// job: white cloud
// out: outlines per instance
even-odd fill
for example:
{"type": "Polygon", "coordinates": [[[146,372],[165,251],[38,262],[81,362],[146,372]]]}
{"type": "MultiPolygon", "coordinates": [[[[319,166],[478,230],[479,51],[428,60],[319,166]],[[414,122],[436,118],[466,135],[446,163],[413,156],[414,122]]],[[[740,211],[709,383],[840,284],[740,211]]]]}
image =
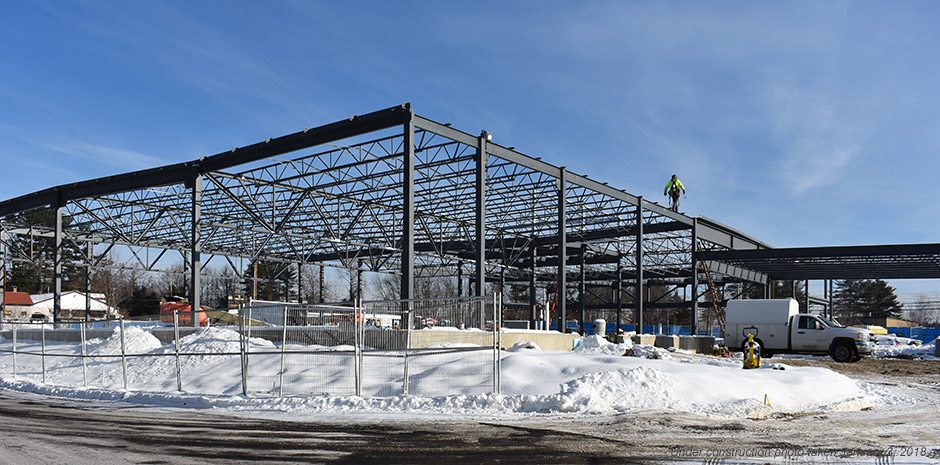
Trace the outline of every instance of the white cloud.
{"type": "Polygon", "coordinates": [[[793,194],[801,194],[811,190],[832,185],[840,179],[841,174],[862,150],[857,135],[859,131],[853,119],[839,113],[839,108],[830,93],[809,91],[777,84],[770,89],[768,110],[772,127],[771,137],[781,150],[780,165],[783,185],[793,194]]]}
{"type": "Polygon", "coordinates": [[[97,144],[81,142],[71,143],[44,143],[36,144],[40,147],[57,152],[88,159],[97,163],[110,165],[129,170],[137,170],[151,168],[165,164],[165,161],[157,157],[131,150],[97,144]]]}

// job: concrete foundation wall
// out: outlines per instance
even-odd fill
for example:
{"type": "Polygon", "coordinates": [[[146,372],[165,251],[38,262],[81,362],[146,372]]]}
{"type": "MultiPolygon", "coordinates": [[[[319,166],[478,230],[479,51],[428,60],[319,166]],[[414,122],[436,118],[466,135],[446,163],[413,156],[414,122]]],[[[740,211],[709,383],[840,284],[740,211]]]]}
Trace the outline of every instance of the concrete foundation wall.
{"type": "Polygon", "coordinates": [[[657,347],[666,349],[673,348],[679,348],[680,341],[678,336],[657,335],[655,337],[654,346],[657,347]]]}
{"type": "Polygon", "coordinates": [[[635,335],[630,338],[634,344],[649,345],[654,345],[657,336],[646,334],[642,335],[635,335]]]}
{"type": "MultiPolygon", "coordinates": [[[[493,336],[492,332],[476,331],[432,331],[416,330],[411,333],[411,348],[425,348],[430,346],[451,343],[468,343],[486,347],[493,345],[493,336]]],[[[501,336],[501,348],[506,349],[518,342],[534,342],[544,350],[559,351],[571,351],[578,334],[563,334],[555,332],[527,331],[529,332],[504,332],[501,336]]],[[[288,341],[327,346],[354,345],[354,332],[352,328],[318,328],[288,327],[288,341]]],[[[365,335],[365,346],[382,350],[403,350],[406,343],[406,335],[404,331],[386,330],[366,330],[365,335]]],[[[81,341],[80,329],[46,329],[45,334],[46,341],[69,342],[77,343],[81,341]]],[[[283,336],[283,329],[279,327],[252,327],[250,337],[265,339],[279,344],[283,336]]],[[[156,328],[147,330],[163,344],[171,344],[174,340],[175,334],[173,328],[156,328]]],[[[17,329],[17,340],[39,341],[42,336],[42,329],[17,329]]],[[[105,339],[112,336],[113,329],[86,330],[86,340],[97,339],[105,339]]],[[[201,328],[181,327],[179,331],[181,337],[187,337],[201,328]]],[[[12,338],[12,330],[0,331],[0,337],[7,340],[12,338]]]]}
{"type": "Polygon", "coordinates": [[[715,338],[710,336],[679,336],[679,349],[686,350],[704,354],[712,354],[713,350],[714,350],[715,338]]]}

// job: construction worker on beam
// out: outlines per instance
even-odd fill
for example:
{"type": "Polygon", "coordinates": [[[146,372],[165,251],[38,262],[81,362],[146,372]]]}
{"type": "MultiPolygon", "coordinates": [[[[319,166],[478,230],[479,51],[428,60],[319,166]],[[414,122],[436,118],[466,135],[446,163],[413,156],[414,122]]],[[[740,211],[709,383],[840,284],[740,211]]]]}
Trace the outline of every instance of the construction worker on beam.
{"type": "Polygon", "coordinates": [[[683,184],[674,173],[671,178],[667,183],[664,189],[664,195],[668,195],[671,200],[670,209],[678,213],[680,191],[683,196],[684,196],[686,192],[683,184]]]}

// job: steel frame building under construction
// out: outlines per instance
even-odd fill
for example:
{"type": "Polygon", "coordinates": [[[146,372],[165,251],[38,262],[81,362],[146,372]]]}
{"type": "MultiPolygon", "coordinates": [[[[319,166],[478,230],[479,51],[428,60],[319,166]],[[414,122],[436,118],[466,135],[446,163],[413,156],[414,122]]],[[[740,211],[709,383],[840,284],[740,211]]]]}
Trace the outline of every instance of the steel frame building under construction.
{"type": "Polygon", "coordinates": [[[699,262],[699,254],[769,249],[768,245],[709,219],[690,217],[608,185],[493,142],[487,132],[473,135],[417,115],[408,103],[182,163],[60,186],[0,202],[0,235],[4,268],[23,260],[35,261],[37,252],[22,239],[41,237],[55,249],[50,252],[55,307],[59,316],[65,243],[86,252],[80,265],[89,273],[112,250],[125,249],[145,270],[154,270],[166,254],[180,253],[188,272],[190,300],[197,309],[202,301],[200,280],[208,261],[226,261],[238,275],[244,271],[234,263],[245,258],[300,265],[318,264],[400,275],[402,300],[415,297],[415,279],[450,275],[470,280],[470,295],[483,296],[487,284],[526,283],[529,287],[531,319],[535,321],[537,294],[541,289],[560,289],[552,320],[564,321],[573,316],[583,323],[587,293],[602,287],[610,290],[607,308],[619,310],[628,302],[635,321],[643,321],[644,308],[689,307],[696,316],[703,273],[717,285],[730,282],[752,283],[766,290],[768,274],[716,259],[699,262]],[[651,284],[688,289],[685,303],[656,302],[645,297],[644,286],[651,284]],[[39,221],[27,213],[40,210],[52,212],[39,221]]]}

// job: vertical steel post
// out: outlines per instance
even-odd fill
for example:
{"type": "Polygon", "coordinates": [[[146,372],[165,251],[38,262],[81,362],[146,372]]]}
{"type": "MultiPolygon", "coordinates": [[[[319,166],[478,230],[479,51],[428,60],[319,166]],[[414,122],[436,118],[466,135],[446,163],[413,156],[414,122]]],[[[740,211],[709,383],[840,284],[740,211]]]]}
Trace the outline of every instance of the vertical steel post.
{"type": "Polygon", "coordinates": [[[637,334],[643,334],[642,328],[644,323],[644,269],[643,265],[644,255],[644,231],[643,198],[638,196],[636,215],[636,259],[635,272],[636,276],[635,295],[635,307],[637,318],[637,334]]]}
{"type": "Polygon", "coordinates": [[[834,305],[834,284],[832,280],[828,280],[828,307],[829,311],[828,315],[831,319],[833,315],[834,305]]]}
{"type": "Polygon", "coordinates": [[[537,250],[536,246],[532,245],[530,248],[530,256],[531,262],[530,266],[529,287],[529,301],[530,313],[529,322],[530,328],[534,329],[537,316],[537,309],[536,272],[537,250]]]}
{"type": "Polygon", "coordinates": [[[63,208],[60,201],[53,209],[54,215],[54,231],[53,286],[53,321],[57,327],[61,319],[62,270],[63,262],[62,254],[63,236],[63,208]]]}
{"type": "Polygon", "coordinates": [[[698,316],[698,288],[699,284],[698,277],[698,263],[697,259],[698,243],[697,218],[693,218],[692,232],[691,237],[691,276],[692,280],[691,287],[691,334],[696,336],[698,327],[697,314],[698,316]]]}
{"type": "Polygon", "coordinates": [[[46,384],[46,374],[45,351],[45,321],[41,325],[41,362],[42,380],[42,384],[46,384]]]}
{"type": "Polygon", "coordinates": [[[303,305],[303,268],[304,266],[302,262],[298,262],[297,265],[297,302],[303,305]]]}
{"type": "Polygon", "coordinates": [[[464,284],[463,273],[463,262],[458,260],[457,269],[457,293],[458,297],[463,297],[463,288],[464,284]]]}
{"type": "Polygon", "coordinates": [[[84,358],[88,356],[88,352],[85,348],[85,342],[87,338],[85,335],[85,325],[79,325],[78,330],[79,336],[82,340],[82,386],[84,387],[88,387],[88,364],[84,358]]]}
{"type": "Polygon", "coordinates": [[[411,337],[412,319],[410,311],[406,311],[404,315],[406,319],[405,326],[406,333],[403,366],[403,395],[408,395],[409,391],[409,359],[408,355],[411,343],[411,337]]]}
{"type": "Polygon", "coordinates": [[[567,288],[566,270],[567,264],[567,247],[566,232],[567,228],[566,219],[566,170],[563,166],[559,168],[558,191],[558,212],[557,219],[558,251],[559,255],[557,283],[557,304],[559,319],[558,330],[562,333],[566,332],[565,326],[567,317],[566,312],[567,288]]]}
{"type": "Polygon", "coordinates": [[[122,374],[123,382],[123,386],[124,390],[127,390],[128,384],[127,371],[126,358],[125,335],[125,322],[123,318],[120,321],[120,331],[121,353],[122,374]]]}
{"type": "Polygon", "coordinates": [[[192,314],[192,324],[195,328],[199,326],[199,312],[201,308],[201,252],[202,248],[201,227],[201,204],[203,189],[203,176],[197,171],[195,171],[192,178],[191,195],[191,246],[190,250],[191,254],[190,278],[190,299],[192,314]]]}
{"type": "Polygon", "coordinates": [[[247,342],[246,335],[246,309],[243,305],[239,310],[239,323],[240,347],[241,381],[242,395],[247,397],[247,384],[246,361],[246,346],[247,342]]]}
{"type": "Polygon", "coordinates": [[[357,298],[354,302],[353,314],[354,324],[354,345],[353,358],[354,372],[355,396],[361,396],[361,370],[360,359],[363,342],[362,338],[365,334],[362,334],[363,318],[360,306],[361,299],[357,298]]]}
{"type": "Polygon", "coordinates": [[[174,329],[175,362],[177,391],[182,392],[181,371],[180,348],[180,341],[179,322],[178,311],[174,311],[173,315],[174,329]]]}
{"type": "Polygon", "coordinates": [[[247,312],[248,317],[246,321],[247,327],[245,334],[244,362],[245,366],[244,371],[245,371],[243,389],[243,394],[247,397],[249,390],[250,366],[250,344],[252,324],[252,307],[249,305],[247,312]]]}
{"type": "Polygon", "coordinates": [[[579,279],[578,283],[579,301],[579,333],[583,335],[585,334],[585,323],[586,297],[586,276],[585,271],[586,249],[586,244],[582,243],[579,249],[579,279]]]}
{"type": "Polygon", "coordinates": [[[325,269],[324,265],[320,264],[319,267],[318,290],[318,299],[319,303],[325,303],[324,297],[325,269]]]}
{"type": "MultiPolygon", "coordinates": [[[[87,262],[84,269],[85,312],[84,319],[86,323],[90,321],[91,301],[91,269],[94,256],[93,251],[93,243],[89,241],[86,243],[87,251],[87,262]]],[[[107,310],[105,310],[105,318],[109,317],[107,310]]]]}
{"type": "Polygon", "coordinates": [[[402,206],[402,224],[401,281],[400,298],[404,300],[410,300],[414,298],[414,261],[415,255],[414,232],[415,215],[414,200],[415,166],[414,133],[415,129],[413,112],[410,107],[406,109],[408,115],[403,127],[403,145],[402,206]]]}
{"type": "Polygon", "coordinates": [[[285,355],[287,334],[288,312],[288,307],[285,305],[283,319],[282,338],[280,356],[279,383],[278,381],[279,389],[279,397],[283,397],[283,379],[285,367],[285,355]]]}
{"type": "Polygon", "coordinates": [[[362,293],[362,278],[364,271],[362,268],[362,260],[359,260],[358,262],[356,274],[356,297],[361,299],[362,293]]]}
{"type": "Polygon", "coordinates": [[[809,313],[810,294],[809,291],[810,291],[809,286],[809,280],[804,280],[804,304],[806,309],[806,313],[809,313]]]}
{"type": "Polygon", "coordinates": [[[622,314],[623,275],[622,256],[618,252],[617,275],[617,281],[615,286],[616,292],[616,334],[618,334],[621,327],[622,314]]]}
{"type": "Polygon", "coordinates": [[[485,286],[486,246],[485,240],[486,236],[486,213],[487,141],[492,137],[484,130],[478,138],[475,156],[475,234],[474,238],[476,257],[474,297],[484,298],[485,286]]]}
{"type": "Polygon", "coordinates": [[[17,340],[17,325],[13,323],[12,328],[12,376],[15,381],[17,375],[16,371],[17,363],[16,357],[17,351],[16,352],[17,340]]]}

